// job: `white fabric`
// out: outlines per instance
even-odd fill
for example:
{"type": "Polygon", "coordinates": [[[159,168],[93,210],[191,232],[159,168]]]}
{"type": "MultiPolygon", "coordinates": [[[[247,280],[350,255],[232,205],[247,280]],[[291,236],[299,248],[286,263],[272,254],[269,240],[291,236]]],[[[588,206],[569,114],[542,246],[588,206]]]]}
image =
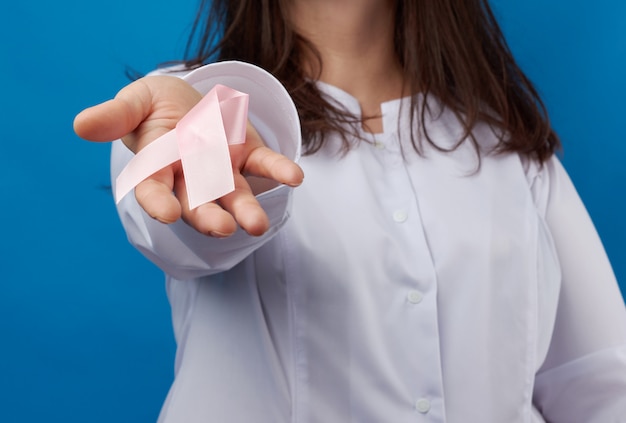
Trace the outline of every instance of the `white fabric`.
{"type": "MultiPolygon", "coordinates": [[[[479,171],[474,151],[468,142],[452,153],[442,153],[424,144],[425,156],[417,156],[409,146],[407,101],[397,100],[382,104],[384,133],[369,136],[344,157],[337,153],[340,140],[334,136],[322,151],[298,160],[306,175],[302,186],[294,190],[283,186],[258,196],[272,221],[269,235],[254,239],[240,232],[224,241],[201,236],[183,224],[161,225],[145,215],[130,195],[119,206],[120,215],[131,242],[165,271],[177,344],[176,377],[160,416],[161,423],[240,422],[281,423],[387,422],[510,423],[520,422],[583,423],[626,422],[626,312],[615,279],[595,230],[566,173],[555,157],[542,167],[513,155],[482,155],[479,171]]],[[[454,116],[446,110],[425,122],[430,135],[441,147],[450,146],[462,131],[454,116]]],[[[297,160],[297,137],[289,136],[289,125],[277,128],[275,122],[293,117],[282,114],[271,123],[255,121],[263,136],[280,143],[272,146],[297,160]]],[[[205,80],[219,80],[224,69],[211,65],[196,71],[190,83],[206,93],[205,80]]],[[[360,113],[358,101],[339,89],[321,83],[319,88],[353,112],[360,113]]],[[[114,145],[112,161],[113,179],[131,155],[121,144],[114,145]]],[[[251,102],[251,112],[270,111],[285,93],[251,102]]],[[[489,128],[480,126],[474,132],[486,149],[496,141],[489,128]]]]}

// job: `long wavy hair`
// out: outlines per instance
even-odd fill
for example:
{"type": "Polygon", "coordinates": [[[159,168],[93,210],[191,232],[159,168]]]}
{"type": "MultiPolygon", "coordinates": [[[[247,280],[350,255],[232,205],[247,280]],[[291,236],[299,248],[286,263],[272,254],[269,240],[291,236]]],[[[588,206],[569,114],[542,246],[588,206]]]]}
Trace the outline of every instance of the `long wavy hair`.
{"type": "MultiPolygon", "coordinates": [[[[443,151],[429,136],[424,125],[424,114],[430,112],[426,100],[433,95],[446,107],[453,111],[463,126],[464,132],[452,150],[468,139],[478,149],[478,141],[472,136],[472,130],[478,122],[486,122],[500,135],[497,152],[517,152],[543,163],[560,147],[559,139],[550,124],[545,106],[531,82],[516,63],[487,0],[395,0],[395,52],[404,71],[405,85],[411,93],[421,92],[424,96],[413,96],[410,107],[413,111],[411,142],[419,154],[422,146],[416,122],[420,121],[428,143],[443,151]]],[[[187,67],[194,68],[213,61],[238,60],[255,64],[269,71],[283,83],[293,98],[301,119],[304,152],[311,155],[320,149],[331,132],[338,132],[342,137],[345,152],[350,148],[360,120],[323,95],[314,83],[315,75],[305,75],[304,56],[316,58],[319,70],[323,66],[320,55],[311,43],[295,31],[286,14],[290,0],[202,0],[187,45],[184,62],[187,67]]]]}

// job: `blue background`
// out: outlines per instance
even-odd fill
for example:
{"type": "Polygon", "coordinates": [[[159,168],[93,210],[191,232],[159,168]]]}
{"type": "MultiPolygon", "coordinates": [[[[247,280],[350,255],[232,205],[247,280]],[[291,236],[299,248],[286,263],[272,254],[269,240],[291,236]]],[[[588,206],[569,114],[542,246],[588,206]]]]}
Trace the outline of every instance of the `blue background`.
{"type": "MultiPolygon", "coordinates": [[[[0,218],[5,226],[0,241],[0,422],[154,422],[172,377],[174,347],[162,274],[128,245],[117,219],[108,185],[108,146],[82,142],[72,132],[72,117],[82,108],[106,100],[127,82],[124,75],[125,64],[145,73],[161,62],[181,57],[197,2],[136,1],[116,0],[99,3],[72,0],[9,2],[0,16],[0,75],[1,91],[0,218]]],[[[626,292],[626,226],[625,165],[626,150],[624,123],[626,88],[623,78],[626,61],[626,3],[618,1],[527,0],[523,2],[499,0],[493,3],[516,57],[541,91],[566,148],[563,160],[597,226],[618,277],[626,292]]]]}

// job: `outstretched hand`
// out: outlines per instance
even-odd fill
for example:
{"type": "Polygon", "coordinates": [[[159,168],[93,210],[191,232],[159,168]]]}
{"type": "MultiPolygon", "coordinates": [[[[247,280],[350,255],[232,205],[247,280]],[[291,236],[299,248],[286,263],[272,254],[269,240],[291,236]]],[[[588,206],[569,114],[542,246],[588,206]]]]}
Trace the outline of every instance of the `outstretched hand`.
{"type": "MultiPolygon", "coordinates": [[[[238,225],[251,235],[260,236],[269,229],[269,219],[254,196],[253,189],[245,176],[260,177],[291,186],[298,186],[303,180],[303,173],[299,166],[284,156],[266,147],[257,131],[248,123],[245,144],[229,145],[235,185],[235,190],[214,202],[204,204],[192,210],[188,206],[186,187],[180,161],[162,169],[136,186],[135,195],[139,204],[150,216],[164,223],[171,223],[181,218],[201,233],[216,237],[225,237],[234,233],[238,225]]],[[[203,96],[183,80],[172,76],[149,76],[134,82],[122,89],[114,99],[84,110],[75,117],[74,128],[77,135],[87,140],[100,142],[121,139],[130,150],[136,153],[156,139],[174,128],[180,119],[200,101],[203,96]]]]}

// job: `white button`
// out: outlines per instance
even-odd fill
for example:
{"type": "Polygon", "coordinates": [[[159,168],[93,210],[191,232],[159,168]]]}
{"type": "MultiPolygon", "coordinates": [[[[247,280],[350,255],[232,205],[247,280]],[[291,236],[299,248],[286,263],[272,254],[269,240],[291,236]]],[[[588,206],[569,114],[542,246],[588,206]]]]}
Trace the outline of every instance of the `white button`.
{"type": "Polygon", "coordinates": [[[425,414],[426,413],[430,410],[431,405],[429,400],[424,398],[421,398],[416,401],[415,406],[418,412],[425,414]]]}
{"type": "Polygon", "coordinates": [[[417,304],[421,302],[423,298],[423,294],[421,292],[417,291],[410,291],[407,295],[407,300],[412,304],[417,304]]]}
{"type": "Polygon", "coordinates": [[[374,146],[378,149],[382,150],[385,149],[385,144],[383,142],[379,141],[375,141],[374,144],[374,146]]]}
{"type": "Polygon", "coordinates": [[[408,217],[408,213],[404,210],[398,210],[393,213],[393,217],[394,221],[398,223],[402,223],[406,221],[408,217]]]}

